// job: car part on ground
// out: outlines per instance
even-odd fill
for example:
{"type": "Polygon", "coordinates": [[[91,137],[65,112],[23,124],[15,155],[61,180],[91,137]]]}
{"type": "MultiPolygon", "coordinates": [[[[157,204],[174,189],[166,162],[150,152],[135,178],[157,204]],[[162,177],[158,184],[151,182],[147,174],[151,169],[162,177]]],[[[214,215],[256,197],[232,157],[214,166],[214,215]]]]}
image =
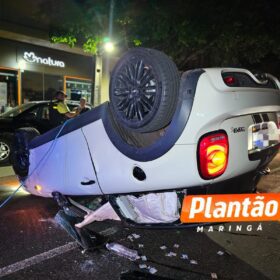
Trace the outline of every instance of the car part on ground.
{"type": "Polygon", "coordinates": [[[85,250],[91,250],[99,248],[105,245],[105,244],[108,240],[108,238],[98,233],[93,231],[86,228],[79,228],[75,227],[75,223],[79,222],[81,220],[80,218],[67,215],[63,210],[59,210],[55,217],[56,222],[65,229],[68,234],[77,241],[80,246],[85,250]]]}

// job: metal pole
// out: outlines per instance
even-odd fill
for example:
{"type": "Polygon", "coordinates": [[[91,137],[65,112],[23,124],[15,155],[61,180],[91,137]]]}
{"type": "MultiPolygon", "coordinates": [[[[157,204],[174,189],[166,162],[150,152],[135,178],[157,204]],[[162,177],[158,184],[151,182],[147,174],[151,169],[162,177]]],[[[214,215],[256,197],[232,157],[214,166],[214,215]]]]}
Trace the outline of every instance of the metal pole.
{"type": "MultiPolygon", "coordinates": [[[[104,56],[105,60],[104,70],[101,68],[103,68],[102,61],[103,50],[102,48],[97,52],[96,56],[95,69],[95,75],[94,96],[94,106],[96,106],[100,105],[102,99],[101,97],[103,93],[103,100],[105,100],[109,97],[107,97],[109,89],[109,66],[110,62],[108,56],[104,56]],[[103,91],[101,91],[102,85],[102,81],[104,78],[104,87],[103,91]],[[104,74],[104,77],[101,76],[104,74]]],[[[109,22],[109,28],[108,33],[110,41],[112,39],[113,29],[113,24],[114,4],[114,0],[110,1],[109,22]]]]}
{"type": "Polygon", "coordinates": [[[109,35],[108,33],[110,40],[112,39],[113,29],[113,23],[114,7],[114,0],[111,0],[110,3],[110,7],[109,22],[109,35]]]}
{"type": "MultiPolygon", "coordinates": [[[[104,96],[104,100],[109,99],[109,90],[110,72],[110,54],[107,53],[104,58],[105,58],[105,66],[103,70],[103,74],[104,78],[103,78],[105,89],[102,93],[104,96]]],[[[110,3],[109,23],[109,25],[108,36],[110,40],[111,41],[112,41],[113,31],[113,27],[114,9],[115,1],[113,0],[111,0],[110,3]]]]}
{"type": "Polygon", "coordinates": [[[95,66],[95,77],[94,94],[94,107],[100,105],[101,101],[101,92],[102,74],[102,57],[101,55],[97,53],[96,57],[95,66]]]}

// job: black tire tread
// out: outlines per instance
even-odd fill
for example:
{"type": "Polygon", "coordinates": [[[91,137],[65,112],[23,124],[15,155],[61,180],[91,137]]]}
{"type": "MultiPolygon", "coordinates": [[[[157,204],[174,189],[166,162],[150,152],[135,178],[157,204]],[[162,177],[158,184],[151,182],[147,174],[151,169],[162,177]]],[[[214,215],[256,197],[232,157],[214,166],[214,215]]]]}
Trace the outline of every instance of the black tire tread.
{"type": "Polygon", "coordinates": [[[17,175],[22,178],[26,177],[28,175],[29,167],[29,154],[28,145],[32,139],[33,140],[36,137],[40,135],[39,131],[37,129],[30,127],[24,127],[26,128],[21,128],[16,130],[13,143],[13,151],[11,155],[11,162],[14,170],[17,175]],[[24,166],[24,167],[20,165],[19,156],[23,154],[28,162],[28,166],[24,166]]]}
{"type": "Polygon", "coordinates": [[[10,136],[1,135],[0,138],[0,142],[4,142],[5,143],[9,146],[10,150],[10,155],[4,160],[0,162],[0,166],[4,165],[9,164],[10,160],[11,153],[12,149],[12,140],[10,136]]]}

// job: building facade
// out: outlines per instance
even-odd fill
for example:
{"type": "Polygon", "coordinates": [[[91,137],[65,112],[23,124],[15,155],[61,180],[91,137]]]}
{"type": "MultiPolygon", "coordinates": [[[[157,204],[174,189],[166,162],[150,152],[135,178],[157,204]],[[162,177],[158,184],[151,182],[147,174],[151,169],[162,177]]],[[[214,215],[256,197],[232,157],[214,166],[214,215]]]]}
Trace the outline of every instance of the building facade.
{"type": "Polygon", "coordinates": [[[78,100],[84,96],[88,102],[93,104],[94,74],[95,61],[92,57],[66,52],[60,50],[43,47],[21,42],[0,38],[0,111],[3,112],[14,106],[30,101],[39,100],[51,100],[57,90],[64,90],[67,94],[69,99],[74,100],[78,100]]]}

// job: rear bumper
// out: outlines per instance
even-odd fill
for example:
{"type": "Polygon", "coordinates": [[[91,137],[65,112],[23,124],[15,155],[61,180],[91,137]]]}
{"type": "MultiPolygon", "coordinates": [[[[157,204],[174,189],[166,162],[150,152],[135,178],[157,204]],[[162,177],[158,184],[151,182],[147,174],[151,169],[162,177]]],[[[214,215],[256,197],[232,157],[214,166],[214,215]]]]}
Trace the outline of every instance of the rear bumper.
{"type": "MultiPolygon", "coordinates": [[[[256,192],[256,186],[258,182],[262,175],[258,172],[254,171],[255,172],[249,172],[240,176],[221,182],[207,185],[188,188],[184,189],[180,189],[176,190],[179,199],[182,206],[182,202],[185,195],[225,194],[231,194],[252,193],[256,192]]],[[[171,229],[192,227],[196,227],[203,224],[183,224],[179,219],[175,222],[166,224],[164,223],[149,224],[137,223],[135,221],[128,219],[124,217],[116,201],[117,195],[110,195],[109,198],[110,203],[118,215],[121,219],[123,221],[130,226],[140,228],[146,228],[171,229]]],[[[179,209],[180,214],[181,209],[179,209]]]]}
{"type": "Polygon", "coordinates": [[[187,194],[189,195],[208,194],[232,194],[251,193],[255,192],[257,183],[259,180],[261,175],[259,175],[255,171],[253,172],[249,172],[245,174],[243,174],[237,177],[232,178],[222,182],[211,184],[201,187],[196,187],[187,189],[187,194]]]}
{"type": "Polygon", "coordinates": [[[271,161],[278,152],[280,147],[280,143],[274,146],[275,147],[270,147],[266,149],[261,150],[261,151],[250,154],[249,155],[249,160],[253,161],[256,160],[261,160],[261,163],[262,165],[266,163],[271,161]]]}
{"type": "MultiPolygon", "coordinates": [[[[262,176],[259,171],[254,171],[242,175],[222,182],[210,184],[202,186],[198,186],[184,189],[170,190],[168,191],[176,191],[179,200],[181,205],[185,195],[225,194],[255,193],[256,189],[256,186],[259,180],[262,176]]],[[[123,222],[129,226],[137,228],[169,229],[187,228],[200,226],[204,224],[187,224],[181,223],[180,219],[179,219],[172,223],[138,223],[133,220],[127,218],[123,215],[122,211],[117,203],[117,199],[119,195],[108,195],[104,201],[108,199],[111,205],[114,209],[117,214],[123,222]]],[[[77,207],[70,202],[71,206],[71,209],[77,207]]],[[[144,195],[144,193],[135,194],[135,196],[140,195],[144,195]]],[[[77,215],[82,218],[83,215],[77,215]]],[[[179,213],[182,211],[179,209],[179,213]]],[[[158,192],[152,192],[155,193],[160,193],[158,192]]]]}

